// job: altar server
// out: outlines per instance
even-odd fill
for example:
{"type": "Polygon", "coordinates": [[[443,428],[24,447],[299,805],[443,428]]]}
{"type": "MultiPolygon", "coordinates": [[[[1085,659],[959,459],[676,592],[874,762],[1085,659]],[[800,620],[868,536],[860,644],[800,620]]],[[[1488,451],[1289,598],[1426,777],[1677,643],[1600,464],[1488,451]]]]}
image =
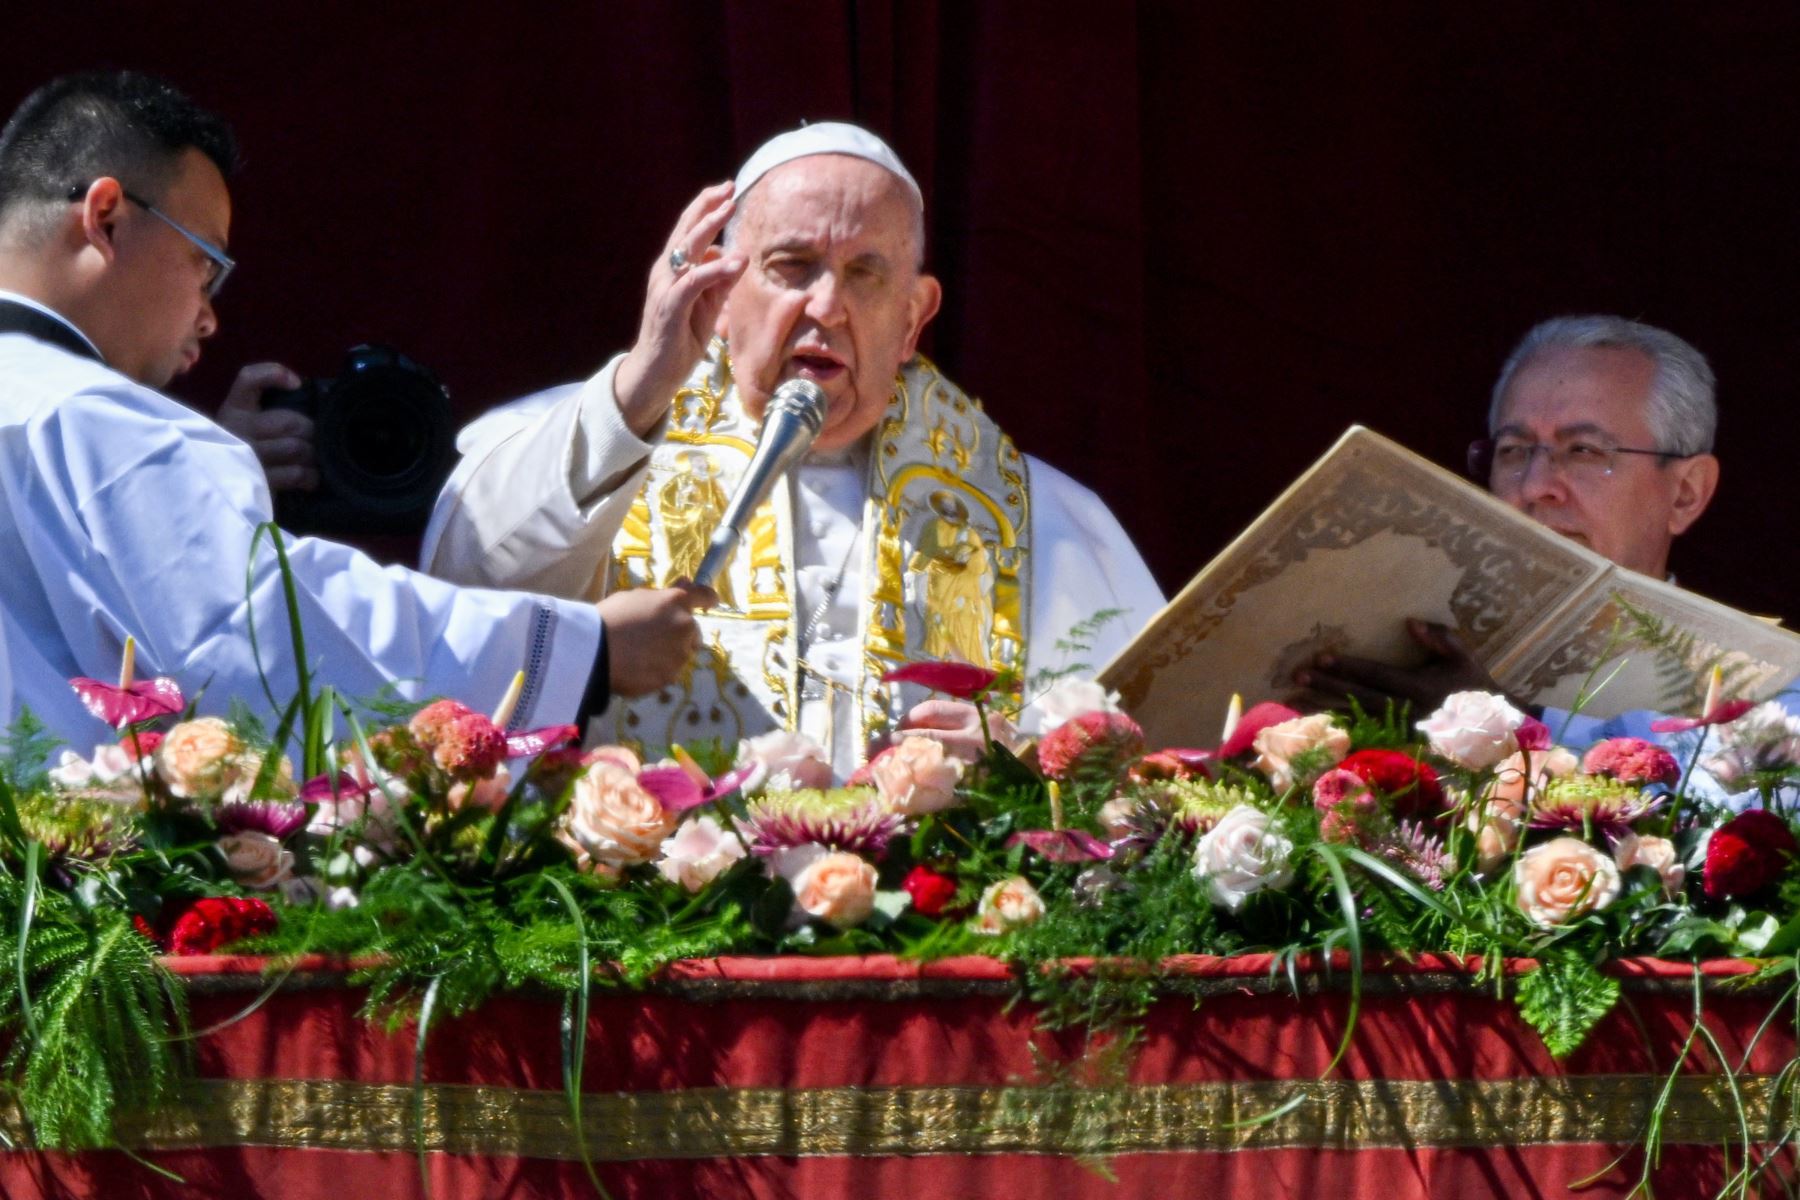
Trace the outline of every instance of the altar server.
{"type": "Polygon", "coordinates": [[[830,407],[813,451],[756,516],[725,572],[721,607],[701,617],[703,649],[693,670],[657,694],[611,707],[603,735],[645,745],[735,739],[786,728],[828,744],[840,776],[854,768],[892,727],[931,728],[956,754],[974,756],[981,740],[971,710],[880,679],[904,661],[953,657],[1031,673],[1071,661],[1056,643],[1101,611],[1116,611],[1078,659],[1099,667],[1162,605],[1162,595],[1125,533],[1098,497],[1057,470],[1020,452],[983,409],[915,349],[941,298],[938,281],[923,272],[924,218],[920,188],[892,150],[866,129],[824,122],[778,136],[753,153],[733,181],[705,189],[689,204],[652,269],[636,343],[589,380],[527,398],[465,430],[462,462],[443,492],[423,549],[425,569],[452,579],[587,598],[667,584],[697,559],[751,453],[770,394],[785,380],[810,379],[825,391],[830,407]]]}
{"type": "MultiPolygon", "coordinates": [[[[267,711],[251,630],[277,704],[297,688],[281,582],[269,540],[254,548],[258,526],[272,519],[265,475],[244,443],[156,390],[193,365],[218,323],[215,301],[234,265],[227,251],[234,141],[225,123],[161,81],[129,72],[63,77],[27,97],[0,135],[0,605],[11,679],[2,721],[29,706],[77,745],[90,745],[106,728],[71,707],[67,678],[116,676],[127,636],[136,638],[138,673],[172,675],[211,712],[237,697],[267,711]]],[[[296,539],[288,549],[312,669],[351,696],[448,694],[482,706],[497,702],[518,670],[527,673],[517,723],[570,721],[584,702],[603,703],[610,681],[636,688],[662,684],[685,664],[695,635],[689,605],[708,599],[703,592],[674,588],[645,598],[603,645],[601,611],[591,602],[457,587],[316,539],[296,539]]]]}

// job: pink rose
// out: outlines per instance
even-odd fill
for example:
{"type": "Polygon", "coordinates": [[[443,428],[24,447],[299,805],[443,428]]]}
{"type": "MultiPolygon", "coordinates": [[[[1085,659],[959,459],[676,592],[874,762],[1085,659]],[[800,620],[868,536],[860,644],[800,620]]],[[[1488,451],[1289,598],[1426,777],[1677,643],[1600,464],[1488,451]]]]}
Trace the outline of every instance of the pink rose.
{"type": "Polygon", "coordinates": [[[1625,833],[1614,846],[1614,859],[1622,872],[1636,866],[1647,866],[1656,871],[1661,881],[1665,896],[1671,900],[1680,894],[1685,878],[1685,866],[1681,861],[1672,842],[1662,837],[1625,833]]]}
{"type": "Polygon", "coordinates": [[[1620,871],[1613,859],[1577,837],[1563,837],[1532,847],[1517,860],[1514,873],[1518,907],[1536,924],[1546,927],[1557,926],[1611,904],[1623,890],[1620,871]]]}
{"type": "Polygon", "coordinates": [[[560,820],[558,837],[579,854],[584,853],[596,863],[615,868],[651,861],[675,826],[677,817],[667,812],[655,796],[638,784],[635,774],[606,759],[593,763],[574,784],[570,804],[560,820]]]}
{"type": "Polygon", "coordinates": [[[771,859],[771,866],[789,882],[794,894],[794,908],[791,920],[801,924],[808,917],[822,920],[836,928],[847,929],[862,923],[873,912],[877,879],[876,869],[859,856],[845,851],[833,851],[813,842],[807,845],[777,852],[771,859]]]}
{"type": "Polygon", "coordinates": [[[156,769],[172,794],[183,799],[216,800],[231,778],[230,772],[235,759],[244,749],[243,743],[223,720],[215,717],[204,717],[178,724],[168,732],[156,753],[156,769]]]}
{"type": "Polygon", "coordinates": [[[1431,716],[1417,723],[1417,728],[1426,735],[1434,752],[1468,770],[1484,770],[1496,764],[1519,748],[1517,734],[1527,717],[1502,697],[1485,692],[1470,691],[1451,694],[1431,716]]]}
{"type": "Polygon", "coordinates": [[[1047,906],[1025,877],[1015,876],[991,884],[983,893],[978,903],[974,931],[986,935],[997,935],[1034,923],[1044,915],[1047,906]]]}
{"type": "Polygon", "coordinates": [[[1350,738],[1348,733],[1334,724],[1330,715],[1321,713],[1287,720],[1264,728],[1257,733],[1252,744],[1258,756],[1252,765],[1265,774],[1277,792],[1284,791],[1298,783],[1305,784],[1343,759],[1350,750],[1350,738]],[[1295,759],[1302,759],[1303,770],[1296,771],[1295,759]]]}
{"type": "Polygon", "coordinates": [[[940,741],[927,737],[907,736],[871,764],[871,770],[877,790],[893,811],[905,815],[916,816],[951,808],[956,802],[955,789],[966,767],[961,760],[948,755],[940,741]]]}
{"type": "Polygon", "coordinates": [[[745,791],[774,790],[827,789],[833,782],[832,766],[824,749],[811,739],[794,731],[776,730],[742,742],[737,759],[739,765],[753,765],[760,769],[744,783],[745,791]]]}
{"type": "Polygon", "coordinates": [[[216,844],[233,879],[242,886],[253,889],[271,888],[279,884],[291,874],[294,861],[293,853],[283,848],[277,839],[268,834],[257,832],[242,832],[221,837],[216,844]]]}
{"type": "Polygon", "coordinates": [[[661,845],[661,857],[656,868],[669,881],[678,884],[691,893],[697,893],[745,855],[743,843],[710,815],[703,815],[687,821],[661,845]]]}

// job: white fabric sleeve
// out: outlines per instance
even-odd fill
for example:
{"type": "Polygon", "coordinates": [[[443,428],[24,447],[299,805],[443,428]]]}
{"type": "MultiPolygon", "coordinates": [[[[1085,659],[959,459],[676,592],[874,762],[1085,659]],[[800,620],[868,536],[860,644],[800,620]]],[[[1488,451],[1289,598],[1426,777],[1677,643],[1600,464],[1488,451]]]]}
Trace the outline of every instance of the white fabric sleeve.
{"type": "Polygon", "coordinates": [[[604,592],[603,562],[648,469],[651,445],[627,428],[614,396],[613,379],[622,354],[585,383],[552,389],[502,407],[471,424],[457,442],[463,456],[440,495],[422,545],[421,567],[440,578],[485,586],[523,588],[569,598],[598,599],[604,592]]]}
{"type": "MultiPolygon", "coordinates": [[[[205,689],[204,710],[221,712],[234,696],[260,709],[266,701],[251,640],[251,621],[275,702],[286,703],[298,685],[281,576],[266,533],[251,556],[257,526],[271,517],[263,473],[249,448],[203,418],[172,417],[162,397],[120,389],[71,395],[30,425],[46,493],[32,508],[42,526],[26,542],[42,579],[55,570],[64,600],[56,617],[81,661],[136,636],[142,673],[171,675],[192,695],[205,689]]],[[[497,703],[518,670],[528,676],[515,721],[538,725],[572,720],[595,664],[602,627],[593,606],[524,594],[459,588],[402,567],[383,567],[352,548],[312,538],[295,538],[287,546],[313,676],[350,697],[371,697],[390,689],[412,700],[441,693],[482,709],[497,703]]]]}
{"type": "Polygon", "coordinates": [[[1124,648],[1164,605],[1163,594],[1126,532],[1099,496],[1039,459],[1027,457],[1031,503],[1032,600],[1027,675],[1084,664],[1083,676],[1092,677],[1124,648]],[[1089,650],[1078,652],[1056,648],[1079,625],[1108,610],[1118,610],[1088,640],[1089,650]]]}

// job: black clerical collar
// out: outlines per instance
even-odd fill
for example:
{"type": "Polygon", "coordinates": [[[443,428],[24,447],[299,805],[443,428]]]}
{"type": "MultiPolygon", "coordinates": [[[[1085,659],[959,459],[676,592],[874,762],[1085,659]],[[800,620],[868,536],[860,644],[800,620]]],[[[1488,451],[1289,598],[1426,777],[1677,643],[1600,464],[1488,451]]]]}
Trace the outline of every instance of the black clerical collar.
{"type": "Polygon", "coordinates": [[[57,346],[73,354],[100,362],[104,361],[95,348],[75,327],[64,319],[33,306],[0,296],[0,333],[20,333],[57,346]]]}

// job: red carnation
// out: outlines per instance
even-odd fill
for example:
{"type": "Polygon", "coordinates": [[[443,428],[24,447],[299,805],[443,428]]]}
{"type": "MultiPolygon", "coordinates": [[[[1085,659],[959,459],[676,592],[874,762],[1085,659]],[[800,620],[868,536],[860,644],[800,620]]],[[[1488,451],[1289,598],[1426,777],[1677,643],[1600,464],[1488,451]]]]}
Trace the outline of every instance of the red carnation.
{"type": "Polygon", "coordinates": [[[258,898],[208,897],[197,900],[174,921],[163,944],[168,954],[179,956],[211,954],[220,948],[250,937],[274,932],[278,921],[268,905],[258,898]]]}
{"type": "Polygon", "coordinates": [[[1340,769],[1350,771],[1373,788],[1388,801],[1396,816],[1403,819],[1425,819],[1442,812],[1447,802],[1437,772],[1408,753],[1392,750],[1370,749],[1353,752],[1337,765],[1340,769]]]}
{"type": "Polygon", "coordinates": [[[1132,783],[1143,785],[1160,782],[1210,778],[1210,770],[1207,764],[1214,756],[1214,751],[1171,748],[1144,755],[1129,768],[1128,777],[1132,783]]]}
{"type": "Polygon", "coordinates": [[[1673,785],[1680,779],[1681,769],[1675,757],[1666,749],[1643,739],[1631,737],[1618,737],[1604,740],[1591,747],[1584,757],[1581,770],[1586,773],[1607,775],[1623,783],[1640,786],[1656,783],[1673,785]]]}
{"type": "Polygon", "coordinates": [[[458,719],[472,714],[472,710],[457,701],[445,699],[433,702],[416,713],[409,723],[408,728],[419,744],[432,749],[438,743],[447,727],[458,719]]]}
{"type": "Polygon", "coordinates": [[[1141,727],[1126,714],[1094,711],[1075,717],[1044,736],[1038,747],[1038,760],[1045,776],[1060,781],[1068,781],[1077,777],[1087,780],[1113,781],[1144,749],[1144,737],[1141,727]]]}
{"type": "Polygon", "coordinates": [[[1786,868],[1790,859],[1800,851],[1800,847],[1786,822],[1768,811],[1758,809],[1745,811],[1715,831],[1708,842],[1703,875],[1703,888],[1707,897],[1718,900],[1750,895],[1772,883],[1786,868]]]}
{"type": "Polygon", "coordinates": [[[958,885],[954,879],[922,865],[915,865],[903,881],[902,888],[910,896],[913,909],[924,916],[939,916],[955,895],[958,885]]]}

